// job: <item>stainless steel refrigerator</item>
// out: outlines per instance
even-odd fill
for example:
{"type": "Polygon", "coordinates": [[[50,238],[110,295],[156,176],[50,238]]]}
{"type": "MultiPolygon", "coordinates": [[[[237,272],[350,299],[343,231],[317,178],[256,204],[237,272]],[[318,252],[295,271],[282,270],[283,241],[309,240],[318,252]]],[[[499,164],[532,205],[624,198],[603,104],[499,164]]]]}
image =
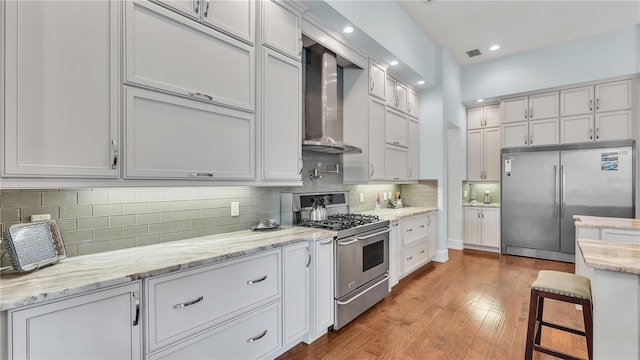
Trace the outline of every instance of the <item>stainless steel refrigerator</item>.
{"type": "Polygon", "coordinates": [[[531,148],[502,149],[501,213],[501,235],[502,253],[571,262],[575,260],[575,227],[573,215],[584,215],[633,218],[635,213],[634,192],[634,141],[624,141],[615,143],[531,148]]]}

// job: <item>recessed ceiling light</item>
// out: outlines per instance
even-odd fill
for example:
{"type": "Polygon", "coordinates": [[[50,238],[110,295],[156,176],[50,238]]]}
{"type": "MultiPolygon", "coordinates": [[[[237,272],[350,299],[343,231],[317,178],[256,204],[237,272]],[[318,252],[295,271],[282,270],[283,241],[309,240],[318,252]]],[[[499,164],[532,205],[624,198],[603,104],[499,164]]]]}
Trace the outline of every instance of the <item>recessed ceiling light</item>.
{"type": "Polygon", "coordinates": [[[419,85],[421,85],[425,83],[425,81],[423,80],[421,80],[416,83],[419,85]]]}
{"type": "Polygon", "coordinates": [[[390,65],[393,66],[398,65],[398,61],[394,60],[390,62],[390,65]]]}
{"type": "Polygon", "coordinates": [[[484,99],[478,99],[477,102],[480,103],[484,101],[484,99]]]}
{"type": "Polygon", "coordinates": [[[494,45],[490,47],[489,50],[491,51],[495,51],[499,49],[500,47],[500,45],[494,45]]]}
{"type": "Polygon", "coordinates": [[[354,30],[354,28],[350,26],[347,26],[343,28],[343,32],[349,34],[353,32],[354,30]]]}

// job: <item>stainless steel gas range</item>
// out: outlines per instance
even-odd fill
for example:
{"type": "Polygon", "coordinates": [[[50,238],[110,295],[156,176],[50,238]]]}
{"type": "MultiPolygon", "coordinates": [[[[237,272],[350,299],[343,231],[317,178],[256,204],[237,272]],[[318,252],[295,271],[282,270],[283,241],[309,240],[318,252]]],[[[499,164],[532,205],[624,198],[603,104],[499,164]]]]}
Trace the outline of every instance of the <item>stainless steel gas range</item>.
{"type": "Polygon", "coordinates": [[[333,330],[338,330],[384,298],[389,293],[389,221],[382,221],[376,216],[349,213],[349,192],[332,192],[330,193],[282,193],[281,198],[281,223],[327,229],[336,231],[334,251],[335,283],[334,295],[335,317],[333,330]],[[326,219],[311,221],[312,218],[317,219],[318,207],[326,208],[326,219]]]}

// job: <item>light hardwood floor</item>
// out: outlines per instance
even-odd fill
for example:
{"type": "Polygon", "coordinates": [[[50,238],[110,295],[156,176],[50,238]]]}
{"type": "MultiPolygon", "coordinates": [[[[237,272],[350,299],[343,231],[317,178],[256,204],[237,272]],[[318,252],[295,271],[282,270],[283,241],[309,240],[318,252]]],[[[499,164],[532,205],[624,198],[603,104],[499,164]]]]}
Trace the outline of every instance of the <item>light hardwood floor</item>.
{"type": "MultiPolygon", "coordinates": [[[[450,250],[448,263],[430,263],[401,281],[385,299],[338,332],[325,335],[310,345],[300,344],[281,356],[280,360],[319,359],[523,359],[524,355],[530,287],[539,270],[546,269],[574,272],[574,264],[489,253],[470,250],[458,251],[450,250]]],[[[585,338],[544,327],[542,333],[542,344],[547,345],[583,358],[587,358],[585,338]]],[[[583,330],[582,314],[574,305],[547,300],[544,309],[544,320],[583,330]]],[[[553,358],[536,352],[533,359],[551,359],[553,358]]]]}

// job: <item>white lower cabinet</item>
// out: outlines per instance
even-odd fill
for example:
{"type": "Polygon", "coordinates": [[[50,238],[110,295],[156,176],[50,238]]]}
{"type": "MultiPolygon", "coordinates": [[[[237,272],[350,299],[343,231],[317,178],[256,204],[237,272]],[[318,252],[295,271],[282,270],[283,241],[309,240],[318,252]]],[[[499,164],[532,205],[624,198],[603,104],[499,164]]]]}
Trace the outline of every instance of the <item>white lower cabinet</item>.
{"type": "Polygon", "coordinates": [[[306,241],[294,245],[290,245],[283,248],[283,300],[284,318],[283,316],[284,343],[285,347],[299,343],[302,338],[308,335],[309,327],[309,314],[308,310],[309,298],[309,267],[312,261],[309,245],[306,241]]]}
{"type": "Polygon", "coordinates": [[[252,180],[255,176],[255,158],[254,115],[246,112],[239,111],[143,89],[129,87],[125,89],[125,120],[124,124],[126,141],[125,158],[125,178],[162,178],[185,179],[239,180],[252,180]]]}
{"type": "Polygon", "coordinates": [[[487,207],[465,207],[464,232],[464,244],[471,245],[489,247],[498,249],[500,246],[500,209],[487,207]]]}
{"type": "Polygon", "coordinates": [[[396,285],[399,281],[400,277],[402,273],[402,267],[401,256],[397,255],[402,252],[402,248],[401,237],[399,237],[399,232],[400,224],[398,220],[390,222],[389,243],[389,258],[390,288],[396,285]]]}
{"type": "Polygon", "coordinates": [[[396,265],[398,279],[401,279],[425,264],[435,256],[436,238],[436,214],[433,212],[422,214],[399,220],[399,226],[397,226],[396,245],[396,265]]]}
{"type": "Polygon", "coordinates": [[[7,359],[142,359],[142,334],[138,302],[141,286],[140,281],[76,296],[69,297],[39,305],[9,311],[7,316],[9,336],[7,359]]]}
{"type": "Polygon", "coordinates": [[[309,314],[310,318],[310,329],[307,343],[311,343],[327,332],[328,328],[333,325],[334,321],[334,239],[325,239],[311,242],[311,247],[310,284],[309,314]]]}

